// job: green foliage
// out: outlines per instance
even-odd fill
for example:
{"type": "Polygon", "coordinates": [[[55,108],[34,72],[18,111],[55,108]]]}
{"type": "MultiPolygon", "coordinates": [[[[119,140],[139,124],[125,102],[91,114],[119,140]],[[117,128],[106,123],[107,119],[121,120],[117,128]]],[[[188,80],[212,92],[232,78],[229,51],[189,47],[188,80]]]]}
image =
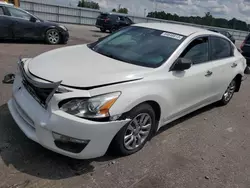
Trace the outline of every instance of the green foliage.
{"type": "Polygon", "coordinates": [[[126,8],[120,8],[117,12],[119,13],[128,14],[128,9],[126,8]]]}
{"type": "Polygon", "coordinates": [[[116,9],[112,9],[112,12],[116,12],[116,9]]]}
{"type": "Polygon", "coordinates": [[[216,27],[220,27],[233,29],[240,30],[248,31],[249,29],[249,27],[246,22],[239,20],[238,20],[235,18],[229,20],[222,18],[214,18],[210,12],[206,12],[204,16],[203,17],[195,16],[189,16],[191,17],[183,16],[179,16],[175,14],[166,13],[163,11],[159,12],[149,12],[147,16],[148,17],[163,19],[167,20],[171,20],[181,22],[191,23],[195,24],[212,26],[216,27]]]}
{"type": "Polygon", "coordinates": [[[80,0],[78,3],[78,7],[82,7],[86,8],[97,9],[99,10],[100,9],[99,4],[92,1],[80,0]]]}

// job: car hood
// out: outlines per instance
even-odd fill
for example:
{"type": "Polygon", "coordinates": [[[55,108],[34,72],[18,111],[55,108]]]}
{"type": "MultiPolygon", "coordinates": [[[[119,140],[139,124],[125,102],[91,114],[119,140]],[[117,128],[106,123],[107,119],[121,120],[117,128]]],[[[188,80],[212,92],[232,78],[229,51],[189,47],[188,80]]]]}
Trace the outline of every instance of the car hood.
{"type": "Polygon", "coordinates": [[[143,78],[145,74],[152,70],[152,69],[131,64],[116,60],[97,53],[87,47],[87,45],[77,45],[73,46],[61,48],[44,53],[34,58],[29,62],[28,67],[29,72],[34,76],[49,81],[55,82],[62,81],[61,85],[76,87],[83,87],[81,88],[98,86],[115,83],[134,80],[143,78]]]}

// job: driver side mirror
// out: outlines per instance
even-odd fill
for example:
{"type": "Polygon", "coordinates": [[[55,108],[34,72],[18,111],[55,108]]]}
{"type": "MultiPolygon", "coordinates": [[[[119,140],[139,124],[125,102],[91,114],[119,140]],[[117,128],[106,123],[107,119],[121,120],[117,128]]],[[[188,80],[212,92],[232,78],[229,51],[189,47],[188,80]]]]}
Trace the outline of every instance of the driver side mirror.
{"type": "Polygon", "coordinates": [[[30,22],[36,22],[38,20],[36,18],[32,16],[30,19],[30,22]]]}
{"type": "Polygon", "coordinates": [[[182,58],[178,58],[175,62],[170,69],[170,71],[182,71],[186,70],[190,68],[192,64],[192,61],[190,59],[182,58]]]}

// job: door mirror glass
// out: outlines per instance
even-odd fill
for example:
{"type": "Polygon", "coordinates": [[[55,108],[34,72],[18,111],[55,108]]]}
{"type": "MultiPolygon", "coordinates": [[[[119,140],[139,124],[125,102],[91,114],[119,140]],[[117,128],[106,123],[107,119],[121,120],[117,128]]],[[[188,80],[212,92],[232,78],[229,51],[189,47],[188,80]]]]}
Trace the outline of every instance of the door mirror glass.
{"type": "Polygon", "coordinates": [[[182,71],[186,70],[190,68],[192,64],[192,61],[190,59],[182,58],[178,58],[171,69],[171,71],[182,71]]]}
{"type": "Polygon", "coordinates": [[[30,22],[36,22],[38,20],[36,18],[32,16],[30,19],[30,22]]]}

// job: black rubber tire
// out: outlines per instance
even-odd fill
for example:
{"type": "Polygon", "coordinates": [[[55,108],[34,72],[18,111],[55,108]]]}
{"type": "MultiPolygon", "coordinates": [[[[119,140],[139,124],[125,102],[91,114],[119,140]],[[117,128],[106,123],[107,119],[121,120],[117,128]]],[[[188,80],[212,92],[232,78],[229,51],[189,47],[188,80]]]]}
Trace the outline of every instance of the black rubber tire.
{"type": "Polygon", "coordinates": [[[114,33],[117,29],[115,26],[110,29],[110,33],[114,33]]]}
{"type": "Polygon", "coordinates": [[[137,106],[130,111],[126,116],[128,118],[132,119],[141,113],[147,113],[151,116],[152,122],[152,124],[150,132],[147,138],[139,147],[134,149],[135,150],[127,150],[124,145],[124,137],[125,131],[126,131],[129,124],[128,122],[117,134],[114,138],[111,144],[111,149],[112,153],[116,155],[123,156],[130,155],[137,152],[142,149],[148,140],[152,137],[152,132],[153,134],[156,124],[155,117],[155,113],[153,109],[149,104],[145,103],[142,104],[137,106]]]}
{"type": "Polygon", "coordinates": [[[100,28],[101,32],[106,32],[106,29],[104,28],[100,28]]]}
{"type": "Polygon", "coordinates": [[[56,45],[61,43],[61,38],[62,40],[60,32],[56,29],[50,29],[46,31],[45,37],[46,43],[53,45],[56,45]],[[56,43],[52,43],[49,39],[49,33],[53,32],[53,31],[58,33],[59,39],[56,43]]]}
{"type": "Polygon", "coordinates": [[[220,106],[224,106],[228,104],[231,100],[235,92],[236,86],[236,80],[235,79],[231,81],[229,85],[233,82],[234,82],[235,86],[235,88],[232,95],[229,100],[226,100],[224,94],[223,95],[220,101],[218,101],[218,103],[220,106]]]}

